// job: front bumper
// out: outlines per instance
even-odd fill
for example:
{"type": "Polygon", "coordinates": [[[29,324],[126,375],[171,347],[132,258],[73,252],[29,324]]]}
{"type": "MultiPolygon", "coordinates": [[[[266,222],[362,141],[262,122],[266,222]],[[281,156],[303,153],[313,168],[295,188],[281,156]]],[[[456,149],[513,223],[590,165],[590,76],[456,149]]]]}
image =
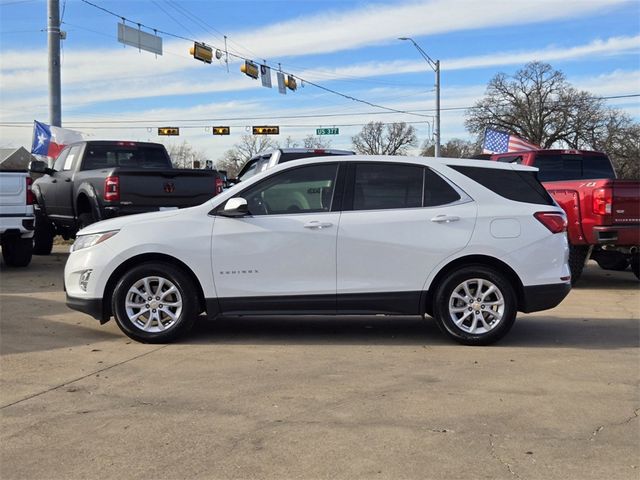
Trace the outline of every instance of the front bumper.
{"type": "Polygon", "coordinates": [[[523,295],[519,310],[525,313],[529,313],[553,308],[560,304],[563,299],[567,296],[571,289],[571,282],[565,282],[563,283],[529,286],[523,286],[523,295]]]}
{"type": "Polygon", "coordinates": [[[72,297],[67,294],[66,297],[66,306],[72,309],[89,315],[98,320],[102,323],[106,323],[109,319],[109,317],[105,318],[105,310],[103,304],[103,299],[99,298],[84,298],[72,297]]]}

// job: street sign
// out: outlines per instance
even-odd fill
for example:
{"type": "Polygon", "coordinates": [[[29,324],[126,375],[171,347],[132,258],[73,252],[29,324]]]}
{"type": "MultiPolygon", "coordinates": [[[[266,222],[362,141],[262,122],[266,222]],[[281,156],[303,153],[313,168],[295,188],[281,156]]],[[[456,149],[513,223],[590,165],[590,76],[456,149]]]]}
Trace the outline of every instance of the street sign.
{"type": "Polygon", "coordinates": [[[316,129],[316,135],[338,135],[339,133],[339,128],[320,128],[316,129]]]}
{"type": "Polygon", "coordinates": [[[118,23],[118,41],[123,44],[132,46],[142,50],[148,51],[157,55],[163,55],[162,44],[162,38],[156,35],[150,34],[135,28],[130,27],[122,23],[118,23]]]}

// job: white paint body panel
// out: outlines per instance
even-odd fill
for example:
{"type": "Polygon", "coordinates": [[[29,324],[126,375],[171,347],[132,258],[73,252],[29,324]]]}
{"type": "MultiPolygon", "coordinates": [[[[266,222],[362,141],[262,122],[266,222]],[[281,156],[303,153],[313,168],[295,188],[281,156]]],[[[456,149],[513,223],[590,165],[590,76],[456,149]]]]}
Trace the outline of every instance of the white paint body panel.
{"type": "Polygon", "coordinates": [[[177,211],[151,213],[118,218],[94,224],[79,233],[84,235],[112,230],[120,231],[104,243],[71,253],[65,268],[65,285],[70,296],[89,299],[102,297],[109,278],[122,263],[135,256],[150,253],[159,253],[176,258],[188,266],[199,280],[206,298],[409,291],[434,289],[433,280],[439,271],[453,260],[472,255],[484,255],[501,260],[515,271],[524,286],[557,284],[570,275],[567,263],[568,249],[566,234],[553,234],[532,216],[537,211],[563,212],[559,207],[510,201],[488,190],[446,165],[482,166],[487,168],[532,170],[527,167],[474,160],[434,159],[402,157],[397,161],[428,166],[441,174],[469,196],[473,201],[449,206],[396,210],[318,213],[230,218],[208,215],[212,210],[254,183],[284,170],[309,163],[363,161],[394,161],[393,157],[346,156],[288,162],[250,178],[200,206],[177,211]],[[492,222],[506,218],[516,221],[520,227],[520,235],[497,238],[492,232],[492,222]],[[86,269],[94,270],[85,293],[78,286],[79,275],[86,269]],[[313,219],[333,224],[329,228],[317,230],[304,229],[304,224],[313,219]],[[460,221],[437,224],[429,220],[439,214],[456,215],[460,221]],[[258,270],[257,274],[220,274],[227,271],[258,270]]]}

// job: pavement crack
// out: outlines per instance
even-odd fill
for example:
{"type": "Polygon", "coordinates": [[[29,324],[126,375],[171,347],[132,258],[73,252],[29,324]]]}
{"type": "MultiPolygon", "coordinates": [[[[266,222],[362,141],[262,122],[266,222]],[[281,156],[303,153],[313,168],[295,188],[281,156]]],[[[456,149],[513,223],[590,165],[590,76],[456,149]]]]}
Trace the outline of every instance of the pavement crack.
{"type": "Polygon", "coordinates": [[[0,410],[7,408],[58,389],[82,380],[105,371],[107,371],[113,368],[127,363],[156,352],[168,346],[169,345],[162,345],[162,346],[127,359],[91,372],[82,376],[73,379],[54,386],[39,392],[27,396],[23,398],[4,405],[0,406],[0,410]]]}
{"type": "Polygon", "coordinates": [[[640,416],[640,408],[636,408],[631,416],[620,422],[616,422],[600,425],[594,429],[589,440],[594,441],[597,435],[603,430],[607,427],[612,427],[624,425],[631,422],[631,421],[640,416]]]}
{"type": "Polygon", "coordinates": [[[495,449],[495,445],[493,441],[493,434],[489,434],[490,453],[492,457],[503,465],[509,472],[512,475],[516,478],[520,479],[521,477],[513,470],[512,465],[505,461],[497,454],[495,449]]]}

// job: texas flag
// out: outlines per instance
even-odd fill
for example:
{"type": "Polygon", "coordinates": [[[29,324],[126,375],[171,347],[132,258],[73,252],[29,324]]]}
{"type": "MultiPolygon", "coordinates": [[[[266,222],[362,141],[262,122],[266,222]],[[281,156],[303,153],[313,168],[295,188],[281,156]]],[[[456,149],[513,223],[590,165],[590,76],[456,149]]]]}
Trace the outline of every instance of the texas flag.
{"type": "Polygon", "coordinates": [[[30,153],[56,158],[60,152],[66,145],[83,140],[82,134],[76,131],[48,125],[34,120],[34,127],[32,149],[30,153]]]}

